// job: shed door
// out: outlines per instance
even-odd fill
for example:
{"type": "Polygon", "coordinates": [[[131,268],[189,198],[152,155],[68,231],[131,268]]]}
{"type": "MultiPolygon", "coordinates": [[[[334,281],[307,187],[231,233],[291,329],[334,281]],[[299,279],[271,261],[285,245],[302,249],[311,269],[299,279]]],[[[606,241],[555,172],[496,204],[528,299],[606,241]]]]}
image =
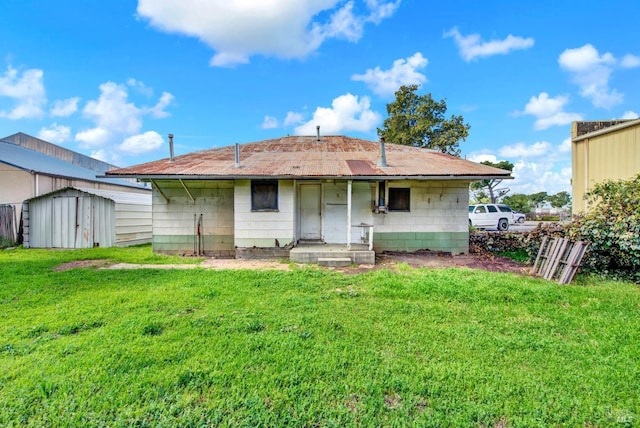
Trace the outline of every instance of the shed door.
{"type": "Polygon", "coordinates": [[[91,248],[93,244],[92,197],[74,197],[57,197],[53,198],[52,248],[91,248]]]}
{"type": "Polygon", "coordinates": [[[300,189],[300,231],[302,240],[321,240],[321,188],[320,184],[301,184],[300,189]]]}

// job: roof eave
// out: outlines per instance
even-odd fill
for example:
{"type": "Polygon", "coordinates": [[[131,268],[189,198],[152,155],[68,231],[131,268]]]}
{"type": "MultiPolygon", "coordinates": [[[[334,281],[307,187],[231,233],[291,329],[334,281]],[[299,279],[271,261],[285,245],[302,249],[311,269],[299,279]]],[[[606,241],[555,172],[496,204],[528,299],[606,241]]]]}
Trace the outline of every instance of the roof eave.
{"type": "Polygon", "coordinates": [[[134,178],[141,181],[160,180],[255,180],[259,179],[298,180],[331,180],[335,179],[356,180],[374,180],[378,181],[383,180],[418,180],[422,181],[431,180],[448,180],[471,181],[478,181],[488,179],[513,179],[514,177],[510,175],[503,175],[497,174],[493,175],[479,174],[478,175],[470,174],[457,175],[453,174],[431,175],[379,175],[365,176],[361,175],[355,176],[348,175],[304,176],[278,175],[236,175],[228,176],[168,174],[151,174],[147,175],[129,174],[110,174],[105,176],[99,176],[99,178],[134,178]]]}
{"type": "Polygon", "coordinates": [[[613,132],[640,124],[640,118],[633,120],[616,125],[605,128],[582,135],[571,139],[572,142],[578,142],[586,139],[595,137],[609,133],[613,132]]]}

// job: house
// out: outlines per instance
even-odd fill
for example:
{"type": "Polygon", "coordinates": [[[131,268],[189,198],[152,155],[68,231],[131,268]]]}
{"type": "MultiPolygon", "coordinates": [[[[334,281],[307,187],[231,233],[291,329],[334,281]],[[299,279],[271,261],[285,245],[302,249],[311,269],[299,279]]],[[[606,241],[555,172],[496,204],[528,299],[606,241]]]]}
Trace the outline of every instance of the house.
{"type": "Polygon", "coordinates": [[[423,249],[461,253],[468,252],[468,207],[470,182],[487,178],[510,178],[510,172],[486,166],[435,151],[393,144],[378,143],[344,136],[320,136],[293,136],[207,150],[106,172],[107,177],[134,178],[153,183],[153,248],[155,252],[235,257],[265,256],[288,257],[295,261],[316,262],[325,258],[347,258],[354,263],[373,263],[376,250],[412,251],[423,249]]]}
{"type": "Polygon", "coordinates": [[[575,215],[588,209],[584,196],[594,184],[609,180],[618,180],[629,179],[640,173],[640,119],[627,120],[591,121],[573,122],[571,134],[572,148],[572,189],[573,203],[572,210],[575,215]]]}
{"type": "Polygon", "coordinates": [[[13,211],[5,217],[11,220],[14,236],[20,235],[19,227],[23,201],[70,187],[142,194],[150,194],[150,189],[135,180],[116,178],[103,178],[104,173],[115,166],[56,145],[23,133],[19,133],[0,139],[0,205],[10,206],[13,211]]]}
{"type": "Polygon", "coordinates": [[[151,242],[152,232],[151,205],[151,192],[135,193],[112,190],[68,187],[28,199],[23,203],[23,236],[25,248],[79,248],[127,246],[151,242]]]}

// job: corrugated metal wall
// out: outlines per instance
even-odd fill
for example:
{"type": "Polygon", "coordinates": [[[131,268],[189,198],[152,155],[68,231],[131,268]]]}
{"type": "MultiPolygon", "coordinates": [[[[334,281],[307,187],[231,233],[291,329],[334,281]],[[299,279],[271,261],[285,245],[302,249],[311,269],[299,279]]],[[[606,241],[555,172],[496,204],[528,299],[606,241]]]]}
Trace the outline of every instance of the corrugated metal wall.
{"type": "Polygon", "coordinates": [[[30,200],[29,205],[28,246],[36,248],[89,248],[95,246],[109,247],[115,245],[115,202],[99,196],[87,194],[73,189],[65,190],[46,197],[30,200]]]}
{"type": "Polygon", "coordinates": [[[572,165],[573,175],[572,180],[573,212],[578,213],[586,208],[583,198],[586,188],[591,189],[594,184],[609,180],[618,180],[631,178],[640,172],[640,126],[635,126],[596,136],[573,143],[572,152],[572,165]]]}

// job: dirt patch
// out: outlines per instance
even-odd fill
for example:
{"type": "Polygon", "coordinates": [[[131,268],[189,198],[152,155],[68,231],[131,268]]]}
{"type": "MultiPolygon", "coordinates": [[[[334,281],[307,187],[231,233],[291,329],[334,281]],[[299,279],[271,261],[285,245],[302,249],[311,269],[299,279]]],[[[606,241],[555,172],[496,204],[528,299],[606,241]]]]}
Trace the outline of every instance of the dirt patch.
{"type": "Polygon", "coordinates": [[[102,259],[97,259],[93,260],[82,260],[70,262],[62,264],[55,268],[55,271],[64,271],[77,268],[103,268],[109,266],[113,264],[113,262],[108,260],[102,259]]]}
{"type": "Polygon", "coordinates": [[[373,270],[385,269],[390,270],[396,270],[398,264],[405,263],[412,267],[417,268],[423,267],[436,269],[441,268],[462,267],[466,268],[484,270],[494,272],[506,272],[526,275],[530,275],[530,266],[504,257],[494,255],[489,253],[479,254],[468,254],[454,255],[447,253],[430,251],[407,252],[396,252],[390,251],[381,253],[376,255],[376,264],[344,267],[340,268],[330,268],[333,270],[353,274],[362,273],[373,270]]]}
{"type": "MultiPolygon", "coordinates": [[[[364,265],[330,268],[326,269],[351,274],[357,274],[379,269],[396,270],[398,264],[405,263],[412,267],[440,268],[461,267],[484,270],[494,272],[508,272],[526,275],[530,275],[530,266],[516,262],[510,259],[490,254],[473,254],[453,255],[446,253],[426,251],[411,252],[385,252],[376,255],[376,265],[364,265]]],[[[188,269],[201,268],[218,270],[231,269],[260,269],[290,271],[293,264],[283,261],[264,260],[254,259],[222,259],[208,258],[198,264],[140,264],[118,263],[103,259],[74,261],[60,265],[54,270],[61,271],[78,268],[121,269],[188,269]]]]}

